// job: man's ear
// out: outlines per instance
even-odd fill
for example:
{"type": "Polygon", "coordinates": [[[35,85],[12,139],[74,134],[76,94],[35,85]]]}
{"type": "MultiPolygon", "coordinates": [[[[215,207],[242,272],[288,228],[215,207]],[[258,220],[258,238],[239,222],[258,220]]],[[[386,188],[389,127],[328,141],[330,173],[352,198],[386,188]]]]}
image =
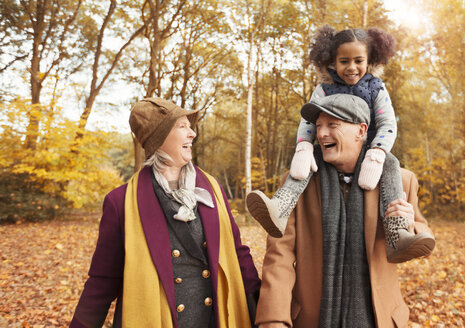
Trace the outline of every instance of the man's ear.
{"type": "Polygon", "coordinates": [[[367,133],[368,125],[365,123],[360,123],[359,125],[359,129],[357,137],[359,139],[364,139],[367,133]]]}

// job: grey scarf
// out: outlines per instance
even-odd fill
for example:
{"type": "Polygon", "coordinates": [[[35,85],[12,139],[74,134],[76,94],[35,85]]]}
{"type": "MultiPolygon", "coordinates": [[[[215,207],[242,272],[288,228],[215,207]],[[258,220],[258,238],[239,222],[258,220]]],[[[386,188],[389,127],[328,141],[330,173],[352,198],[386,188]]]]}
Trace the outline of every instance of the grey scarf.
{"type": "Polygon", "coordinates": [[[318,145],[315,149],[315,156],[319,170],[321,186],[322,211],[323,251],[323,274],[322,295],[320,307],[319,327],[375,327],[375,322],[371,300],[371,290],[369,272],[366,254],[364,232],[364,193],[357,183],[360,169],[360,165],[365,153],[365,147],[361,153],[357,163],[348,201],[346,205],[339,185],[338,173],[334,166],[323,161],[321,149],[318,145]]]}
{"type": "Polygon", "coordinates": [[[174,219],[185,222],[196,220],[195,209],[198,201],[214,209],[213,199],[207,190],[195,186],[196,176],[196,172],[192,162],[190,162],[184,166],[181,172],[180,183],[180,188],[175,190],[171,190],[168,182],[164,176],[152,165],[152,169],[155,179],[168,197],[181,204],[178,211],[174,216],[174,219]]]}

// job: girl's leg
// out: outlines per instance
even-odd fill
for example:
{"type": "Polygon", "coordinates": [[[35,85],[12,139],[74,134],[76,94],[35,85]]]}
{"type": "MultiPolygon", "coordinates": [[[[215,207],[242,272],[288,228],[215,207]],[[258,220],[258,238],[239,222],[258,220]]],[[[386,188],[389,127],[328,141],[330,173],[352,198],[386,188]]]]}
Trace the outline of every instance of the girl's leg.
{"type": "Polygon", "coordinates": [[[246,200],[247,207],[250,213],[263,227],[270,235],[277,238],[282,237],[288,221],[290,214],[295,207],[300,196],[307,186],[312,174],[311,169],[308,177],[303,180],[297,180],[288,175],[284,183],[276,192],[270,200],[262,191],[253,191],[247,195],[246,200]]]}
{"type": "Polygon", "coordinates": [[[401,216],[391,217],[385,217],[385,213],[390,202],[403,197],[403,189],[399,163],[396,157],[389,153],[387,153],[380,181],[380,215],[384,218],[383,225],[386,238],[386,250],[388,261],[394,263],[402,262],[428,254],[434,247],[435,241],[431,234],[424,232],[417,234],[408,232],[409,223],[407,218],[401,216]]]}

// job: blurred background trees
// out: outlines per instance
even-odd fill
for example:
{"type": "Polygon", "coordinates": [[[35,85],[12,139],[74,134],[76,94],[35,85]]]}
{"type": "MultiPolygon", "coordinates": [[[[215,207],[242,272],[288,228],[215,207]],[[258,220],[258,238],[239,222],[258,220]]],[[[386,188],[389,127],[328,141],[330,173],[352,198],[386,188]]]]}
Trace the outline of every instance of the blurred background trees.
{"type": "Polygon", "coordinates": [[[465,209],[465,81],[465,5],[462,0],[416,1],[411,14],[422,26],[406,27],[389,15],[382,0],[191,0],[98,1],[92,0],[4,0],[0,5],[0,220],[37,219],[52,218],[74,208],[94,209],[100,205],[105,193],[127,180],[142,163],[144,153],[130,135],[127,120],[130,109],[136,101],[148,96],[165,97],[188,109],[202,109],[194,149],[194,162],[219,179],[231,199],[241,200],[245,197],[246,179],[246,116],[248,102],[252,110],[250,157],[250,182],[253,189],[260,189],[271,195],[288,167],[294,151],[300,107],[308,101],[317,82],[315,73],[309,64],[308,53],[311,37],[318,27],[328,24],[337,29],[366,26],[383,28],[395,36],[400,50],[387,67],[383,78],[391,95],[398,118],[399,134],[393,150],[403,166],[414,171],[420,180],[421,205],[425,214],[458,220],[465,209]]]}

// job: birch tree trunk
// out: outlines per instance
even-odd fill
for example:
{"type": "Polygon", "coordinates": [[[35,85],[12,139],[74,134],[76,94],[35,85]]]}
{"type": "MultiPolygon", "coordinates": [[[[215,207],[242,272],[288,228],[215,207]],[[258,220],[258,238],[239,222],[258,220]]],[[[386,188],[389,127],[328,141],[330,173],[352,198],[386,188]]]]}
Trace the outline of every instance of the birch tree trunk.
{"type": "Polygon", "coordinates": [[[363,11],[362,24],[363,28],[367,29],[367,25],[368,9],[368,0],[364,0],[363,7],[363,11]]]}
{"type": "Polygon", "coordinates": [[[247,70],[248,93],[247,102],[247,110],[246,133],[245,163],[246,190],[246,194],[252,191],[251,174],[251,158],[252,136],[252,111],[253,89],[253,85],[252,62],[253,51],[254,37],[254,33],[252,32],[249,38],[250,49],[249,50],[247,70]]]}

